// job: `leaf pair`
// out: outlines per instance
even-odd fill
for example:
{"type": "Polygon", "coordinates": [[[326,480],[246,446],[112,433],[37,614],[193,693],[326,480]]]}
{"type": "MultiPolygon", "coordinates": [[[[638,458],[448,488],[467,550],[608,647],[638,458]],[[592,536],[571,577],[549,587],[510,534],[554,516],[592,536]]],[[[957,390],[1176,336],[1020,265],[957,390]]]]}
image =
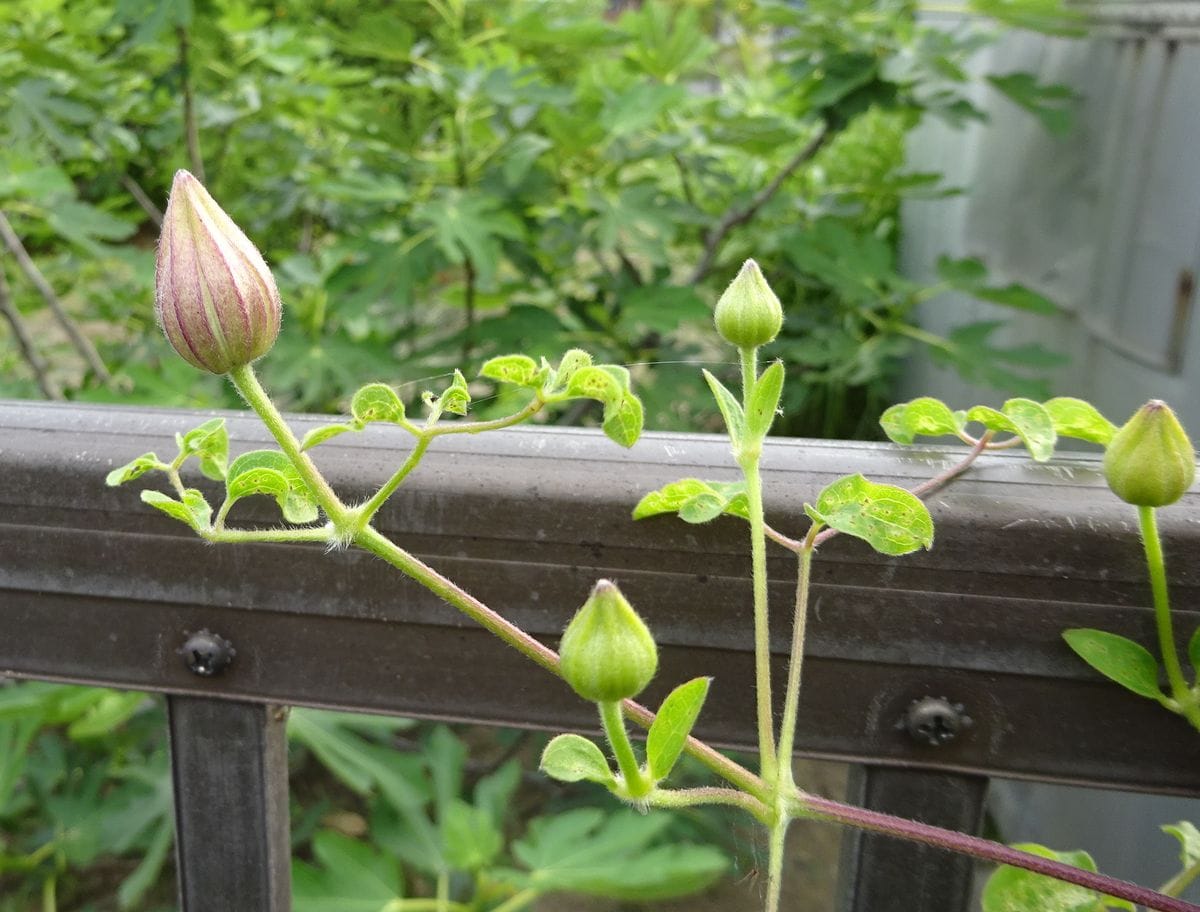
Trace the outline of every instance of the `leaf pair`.
{"type": "Polygon", "coordinates": [[[321,426],[313,429],[306,434],[301,443],[301,450],[307,450],[347,431],[361,431],[370,423],[380,422],[403,425],[407,423],[404,404],[394,389],[384,383],[370,383],[357,390],[351,400],[351,421],[321,426]]]}
{"type": "Polygon", "coordinates": [[[975,406],[968,410],[953,411],[944,403],[929,396],[889,407],[881,416],[880,423],[887,436],[896,443],[911,444],[917,436],[961,436],[969,422],[978,422],[989,430],[1014,434],[1019,437],[1035,461],[1045,461],[1052,457],[1058,437],[1070,437],[1107,446],[1117,428],[1086,401],[1068,397],[1055,398],[1042,403],[1022,398],[1010,399],[998,410],[985,406],[975,406]]]}
{"type": "Polygon", "coordinates": [[[778,412],[785,373],[783,363],[777,360],[770,365],[755,381],[745,398],[745,408],[737,399],[715,376],[706,370],[702,372],[712,392],[723,418],[735,452],[740,452],[747,443],[753,447],[759,445],[768,432],[778,412]]]}
{"type": "Polygon", "coordinates": [[[230,506],[244,497],[255,495],[266,495],[275,498],[285,519],[290,523],[304,524],[316,521],[319,515],[317,503],[292,461],[280,451],[258,450],[243,454],[236,458],[228,471],[226,505],[230,506]]]}
{"type": "MultiPolygon", "coordinates": [[[[667,778],[680,756],[705,700],[711,682],[710,678],[701,676],[676,687],[663,702],[647,735],[646,748],[646,772],[655,783],[667,778]]],[[[612,790],[618,786],[615,777],[601,749],[591,740],[575,734],[564,734],[553,739],[543,752],[540,767],[547,775],[564,782],[593,781],[612,790]]]]}
{"type": "Polygon", "coordinates": [[[202,474],[214,480],[225,479],[228,456],[228,435],[225,418],[214,418],[185,433],[175,435],[178,452],[171,464],[163,463],[153,452],[144,454],[108,473],[106,480],[107,486],[117,486],[138,478],[150,471],[165,471],[181,468],[189,458],[198,458],[202,474]]]}
{"type": "MultiPolygon", "coordinates": [[[[932,546],[933,536],[932,518],[923,502],[910,492],[896,486],[872,483],[860,474],[841,478],[827,486],[819,495],[815,506],[805,505],[805,511],[815,522],[866,541],[879,552],[889,555],[900,555],[932,546]]],[[[634,520],[672,512],[688,523],[705,523],[724,513],[748,519],[748,509],[744,482],[707,482],[696,479],[682,479],[644,496],[633,511],[634,520]]]]}

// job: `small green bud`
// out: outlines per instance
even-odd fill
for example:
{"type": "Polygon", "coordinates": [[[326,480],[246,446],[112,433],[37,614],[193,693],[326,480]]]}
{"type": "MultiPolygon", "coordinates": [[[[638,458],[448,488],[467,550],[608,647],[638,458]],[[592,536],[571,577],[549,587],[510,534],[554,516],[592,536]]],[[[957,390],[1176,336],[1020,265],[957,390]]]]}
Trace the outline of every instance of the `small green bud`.
{"type": "Polygon", "coordinates": [[[614,583],[601,579],[567,627],[560,643],[561,672],[564,679],[581,697],[594,702],[611,702],[633,697],[643,690],[657,671],[657,650],[651,633],[614,583]]]}
{"type": "Polygon", "coordinates": [[[756,262],[749,258],[717,302],[715,313],[715,321],[718,332],[728,342],[740,348],[753,348],[770,343],[778,334],[784,321],[781,303],[768,284],[756,262]]]}
{"type": "Polygon", "coordinates": [[[1118,430],[1108,445],[1104,457],[1104,470],[1109,487],[1122,500],[1139,507],[1161,507],[1177,502],[1193,483],[1195,475],[1195,455],[1191,441],[1172,410],[1161,400],[1151,400],[1132,416],[1126,424],[1118,430]]]}
{"type": "Polygon", "coordinates": [[[279,332],[281,315],[280,297],[272,275],[258,250],[193,175],[182,169],[176,173],[164,217],[156,261],[156,315],[165,335],[180,356],[197,368],[216,374],[224,374],[258,359],[272,347],[279,332]]]}

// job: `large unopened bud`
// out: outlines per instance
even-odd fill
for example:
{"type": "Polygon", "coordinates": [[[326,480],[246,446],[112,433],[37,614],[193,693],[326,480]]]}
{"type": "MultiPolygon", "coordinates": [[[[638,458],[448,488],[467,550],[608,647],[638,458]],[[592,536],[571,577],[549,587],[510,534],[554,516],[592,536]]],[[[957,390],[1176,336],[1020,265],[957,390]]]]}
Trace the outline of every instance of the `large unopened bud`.
{"type": "Polygon", "coordinates": [[[657,668],[657,650],[651,633],[614,583],[601,579],[567,627],[560,644],[561,672],[564,679],[582,697],[593,702],[613,702],[636,696],[652,680],[657,668]]]}
{"type": "Polygon", "coordinates": [[[1161,507],[1177,502],[1193,483],[1195,475],[1195,454],[1190,440],[1172,410],[1163,401],[1151,400],[1130,418],[1108,444],[1104,459],[1104,471],[1109,486],[1118,497],[1136,506],[1161,507]]]}
{"type": "Polygon", "coordinates": [[[783,315],[781,303],[770,287],[754,259],[748,259],[717,302],[715,313],[715,323],[719,333],[728,342],[740,348],[755,348],[773,341],[782,327],[783,315]]]}
{"type": "Polygon", "coordinates": [[[281,313],[280,297],[270,271],[259,251],[194,176],[182,169],[176,173],[162,225],[156,265],[156,313],[160,326],[177,352],[193,366],[221,375],[256,360],[271,348],[279,332],[281,313]]]}

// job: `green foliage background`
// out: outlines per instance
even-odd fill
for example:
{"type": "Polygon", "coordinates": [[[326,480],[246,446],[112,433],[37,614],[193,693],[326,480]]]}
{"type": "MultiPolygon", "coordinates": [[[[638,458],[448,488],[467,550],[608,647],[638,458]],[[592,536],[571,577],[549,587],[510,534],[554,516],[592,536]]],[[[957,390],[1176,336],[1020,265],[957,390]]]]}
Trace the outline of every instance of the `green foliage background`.
{"type": "MultiPolygon", "coordinates": [[[[712,303],[744,257],[755,255],[786,306],[788,324],[775,349],[790,371],[782,434],[871,437],[902,359],[917,349],[1018,393],[1040,396],[1038,377],[1055,359],[1036,348],[1001,351],[990,343],[996,324],[973,324],[940,339],[916,325],[916,306],[951,287],[1018,309],[1049,312],[1054,305],[1023,288],[992,286],[977,259],[943,263],[942,281],[931,287],[911,282],[896,271],[897,208],[904,197],[952,192],[936,175],[904,171],[904,139],[923,116],[962,122],[984,117],[967,99],[966,57],[988,34],[977,28],[944,31],[921,26],[909,0],[749,0],[717,3],[655,0],[618,12],[599,0],[433,0],[398,3],[331,0],[29,0],[0,12],[0,208],[116,376],[107,386],[85,371],[10,258],[1,258],[17,303],[60,385],[74,398],[182,405],[234,405],[228,388],[178,362],[160,339],[152,319],[153,207],[162,207],[175,168],[193,169],[268,256],[286,297],[285,329],[263,369],[268,387],[291,409],[334,411],[357,386],[374,379],[402,386],[511,351],[551,356],[578,344],[604,360],[634,365],[652,428],[714,427],[693,362],[725,359],[708,325],[712,303]]],[[[1072,24],[1050,0],[974,0],[963,9],[1018,25],[1063,29],[1072,24]]],[[[1062,90],[1004,73],[991,83],[1059,129],[1064,116],[1062,90]]],[[[37,396],[33,376],[10,343],[3,350],[0,395],[37,396]]]]}

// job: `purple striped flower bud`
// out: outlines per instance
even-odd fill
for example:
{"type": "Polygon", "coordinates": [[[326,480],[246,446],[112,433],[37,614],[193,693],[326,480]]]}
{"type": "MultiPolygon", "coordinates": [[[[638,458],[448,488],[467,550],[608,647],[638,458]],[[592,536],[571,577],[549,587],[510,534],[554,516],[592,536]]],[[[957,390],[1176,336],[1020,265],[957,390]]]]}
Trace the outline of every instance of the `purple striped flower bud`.
{"type": "Polygon", "coordinates": [[[156,265],[156,314],[160,325],[174,349],[190,364],[215,374],[224,374],[254,361],[271,349],[280,329],[281,300],[272,275],[259,251],[193,175],[181,169],[175,175],[162,226],[156,265]]]}

